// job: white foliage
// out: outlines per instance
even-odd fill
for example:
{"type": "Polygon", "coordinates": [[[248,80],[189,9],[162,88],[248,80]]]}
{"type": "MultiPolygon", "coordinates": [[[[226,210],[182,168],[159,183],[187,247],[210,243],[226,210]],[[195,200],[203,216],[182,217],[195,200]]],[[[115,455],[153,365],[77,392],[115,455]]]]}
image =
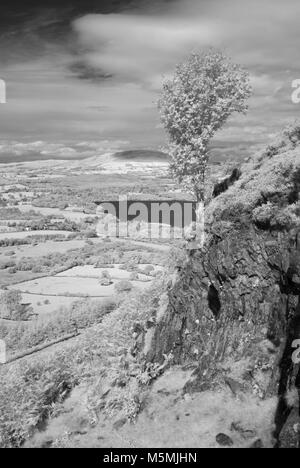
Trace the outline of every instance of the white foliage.
{"type": "Polygon", "coordinates": [[[177,66],[174,77],[163,84],[163,91],[158,104],[162,122],[167,132],[169,141],[169,148],[172,159],[170,166],[171,173],[179,183],[183,185],[185,189],[194,194],[198,200],[204,200],[204,191],[205,173],[209,157],[209,144],[213,136],[225,123],[233,112],[245,113],[247,109],[246,101],[251,94],[248,73],[239,66],[235,64],[221,52],[210,49],[209,51],[201,54],[193,53],[186,62],[177,66]]]}

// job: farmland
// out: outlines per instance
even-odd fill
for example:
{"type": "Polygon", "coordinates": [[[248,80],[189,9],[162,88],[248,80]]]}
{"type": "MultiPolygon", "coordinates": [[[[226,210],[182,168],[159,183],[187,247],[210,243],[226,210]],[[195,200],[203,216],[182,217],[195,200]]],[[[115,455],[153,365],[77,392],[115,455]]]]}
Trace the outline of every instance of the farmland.
{"type": "MultiPolygon", "coordinates": [[[[157,198],[171,196],[175,186],[162,171],[160,178],[162,185],[155,178],[159,169],[154,166],[154,174],[143,175],[141,184],[136,174],[130,172],[114,174],[110,172],[104,175],[98,167],[80,169],[76,163],[72,171],[59,163],[50,169],[45,162],[43,172],[39,164],[24,164],[22,172],[18,165],[7,165],[2,175],[5,183],[0,186],[1,213],[0,252],[0,296],[2,300],[0,324],[0,338],[7,340],[9,350],[15,353],[25,348],[22,336],[50,321],[61,320],[73,313],[77,303],[81,303],[83,309],[103,304],[108,300],[119,304],[128,293],[145,291],[163,274],[166,268],[169,246],[152,241],[140,242],[127,239],[106,239],[97,237],[96,226],[98,219],[94,202],[124,193],[137,197],[150,195],[157,198]],[[18,339],[13,338],[14,332],[18,339]]],[[[53,335],[46,333],[41,342],[49,340],[53,335]]],[[[61,333],[69,331],[68,327],[63,327],[61,333]]],[[[37,341],[29,339],[28,346],[37,341]]]]}
{"type": "Polygon", "coordinates": [[[69,162],[67,167],[61,162],[51,166],[46,163],[25,163],[20,171],[19,165],[7,165],[1,175],[6,184],[0,185],[0,339],[5,340],[8,362],[0,368],[1,376],[6,382],[1,395],[6,422],[0,428],[0,439],[5,446],[22,446],[37,428],[40,420],[49,417],[59,395],[62,383],[67,381],[70,388],[95,373],[98,365],[104,370],[109,363],[111,354],[117,357],[129,344],[132,331],[140,317],[148,317],[151,325],[151,312],[165,286],[169,273],[181,259],[180,240],[165,239],[97,237],[98,216],[96,201],[117,199],[123,194],[134,200],[162,200],[186,197],[167,176],[165,166],[153,164],[152,173],[148,162],[147,171],[136,172],[126,164],[126,170],[115,174],[108,168],[102,170],[98,165],[89,167],[85,161],[82,168],[69,162]],[[31,403],[25,408],[13,388],[26,388],[31,403]],[[54,394],[49,400],[49,408],[42,403],[46,389],[54,394]],[[26,375],[26,369],[41,382],[39,389],[26,375]],[[99,357],[96,366],[92,365],[95,355],[99,357]],[[14,413],[14,407],[19,407],[19,418],[14,413]],[[41,371],[44,377],[37,377],[41,371]]]}

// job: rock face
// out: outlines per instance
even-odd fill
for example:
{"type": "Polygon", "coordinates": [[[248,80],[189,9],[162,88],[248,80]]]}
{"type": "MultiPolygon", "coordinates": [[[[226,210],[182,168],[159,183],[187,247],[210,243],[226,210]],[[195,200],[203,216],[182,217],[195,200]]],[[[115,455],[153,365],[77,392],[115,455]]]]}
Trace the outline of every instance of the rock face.
{"type": "Polygon", "coordinates": [[[241,168],[242,176],[230,189],[215,199],[207,211],[207,241],[204,251],[190,251],[184,264],[180,266],[163,300],[156,318],[156,326],[146,333],[144,351],[148,361],[162,362],[166,355],[172,355],[174,364],[190,364],[195,367],[195,378],[188,391],[211,388],[222,379],[226,382],[229,361],[232,369],[239,363],[239,372],[231,373],[231,387],[246,388],[254,392],[262,399],[278,395],[278,407],[274,422],[276,428],[274,434],[278,445],[288,446],[288,441],[282,441],[283,434],[294,433],[294,438],[291,445],[295,445],[295,433],[286,427],[293,408],[298,407],[298,400],[290,407],[286,401],[286,393],[300,388],[300,375],[297,364],[292,360],[294,340],[300,339],[300,240],[299,217],[300,153],[295,142],[292,151],[288,143],[286,152],[282,143],[241,168]],[[274,215],[278,221],[273,222],[274,215]],[[262,218],[268,222],[261,223],[262,218]]]}
{"type": "Polygon", "coordinates": [[[235,168],[229,177],[226,177],[221,181],[216,184],[213,191],[213,197],[216,197],[227,190],[232,185],[241,177],[241,173],[240,169],[236,168],[235,168]]]}
{"type": "Polygon", "coordinates": [[[287,319],[295,316],[298,312],[299,289],[298,276],[300,272],[300,233],[260,233],[253,227],[248,226],[212,243],[205,253],[194,251],[178,275],[176,283],[168,293],[169,301],[166,312],[157,323],[151,349],[148,358],[157,360],[172,351],[176,362],[185,362],[195,357],[195,347],[199,346],[200,334],[212,332],[218,325],[223,328],[228,324],[236,322],[242,327],[264,335],[277,348],[286,336],[287,319]]]}

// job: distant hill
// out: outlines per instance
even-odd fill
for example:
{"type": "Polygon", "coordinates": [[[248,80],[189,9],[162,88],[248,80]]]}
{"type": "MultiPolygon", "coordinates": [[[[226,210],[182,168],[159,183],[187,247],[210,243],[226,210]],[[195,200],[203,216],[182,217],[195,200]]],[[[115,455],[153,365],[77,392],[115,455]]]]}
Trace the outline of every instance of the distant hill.
{"type": "Polygon", "coordinates": [[[73,157],[69,155],[64,156],[64,155],[57,156],[49,154],[47,155],[32,151],[21,155],[17,155],[12,153],[4,153],[0,154],[0,164],[25,162],[42,161],[52,160],[81,161],[86,160],[88,165],[90,161],[92,163],[99,162],[97,163],[108,162],[109,157],[112,161],[129,162],[131,161],[136,162],[167,162],[169,158],[167,154],[159,151],[145,150],[130,150],[126,151],[122,151],[114,153],[106,153],[96,156],[86,156],[81,158],[78,154],[74,155],[73,157]]]}
{"type": "Polygon", "coordinates": [[[100,169],[108,172],[119,173],[123,173],[141,171],[149,172],[158,168],[167,168],[169,160],[168,155],[162,152],[149,150],[129,150],[113,153],[106,153],[99,155],[90,157],[81,161],[77,160],[77,161],[68,162],[69,167],[77,167],[81,169],[90,170],[100,169]]]}
{"type": "Polygon", "coordinates": [[[1,153],[0,156],[0,164],[7,164],[31,161],[36,161],[52,159],[58,159],[56,158],[43,155],[39,152],[28,152],[30,153],[20,154],[17,155],[13,153],[1,153]]]}
{"type": "Polygon", "coordinates": [[[169,160],[169,156],[165,153],[159,151],[147,150],[126,150],[128,151],[123,151],[115,153],[115,157],[120,160],[137,161],[157,161],[166,162],[169,160]]]}
{"type": "Polygon", "coordinates": [[[67,155],[62,155],[58,156],[54,154],[42,154],[39,152],[29,151],[31,152],[24,152],[23,154],[5,153],[0,153],[0,164],[24,163],[28,162],[49,161],[57,161],[66,160],[75,161],[80,159],[84,159],[86,158],[81,158],[77,155],[73,156],[67,155]]]}

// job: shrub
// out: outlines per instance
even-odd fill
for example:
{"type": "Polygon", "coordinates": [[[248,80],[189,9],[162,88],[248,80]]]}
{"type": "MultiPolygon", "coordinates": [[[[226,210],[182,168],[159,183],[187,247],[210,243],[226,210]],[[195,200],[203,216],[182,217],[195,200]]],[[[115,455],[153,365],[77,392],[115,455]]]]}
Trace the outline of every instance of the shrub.
{"type": "Polygon", "coordinates": [[[92,238],[96,238],[98,237],[96,231],[97,230],[91,230],[91,229],[87,231],[84,234],[84,236],[88,239],[92,238]]]}
{"type": "Polygon", "coordinates": [[[132,272],[130,275],[129,279],[131,280],[129,281],[135,281],[139,280],[139,276],[137,272],[132,272]]]}
{"type": "Polygon", "coordinates": [[[268,228],[271,224],[271,221],[274,217],[276,209],[270,202],[267,203],[254,209],[253,212],[252,217],[254,222],[259,226],[268,228]]]}
{"type": "Polygon", "coordinates": [[[106,263],[96,262],[94,266],[96,268],[101,268],[103,269],[108,268],[112,269],[116,267],[115,266],[114,264],[106,263]]]}
{"type": "Polygon", "coordinates": [[[280,209],[269,202],[258,207],[253,210],[253,220],[260,228],[264,229],[268,229],[287,230],[298,225],[300,221],[299,212],[299,204],[293,204],[282,209],[280,209]]]}
{"type": "Polygon", "coordinates": [[[149,275],[156,269],[152,266],[154,265],[149,265],[145,266],[145,267],[143,271],[146,275],[149,275]]]}
{"type": "Polygon", "coordinates": [[[185,248],[173,247],[170,250],[168,258],[167,266],[170,271],[173,271],[179,268],[181,268],[185,265],[187,258],[187,253],[185,248]]]}
{"type": "Polygon", "coordinates": [[[103,270],[100,280],[100,284],[103,286],[108,286],[112,284],[111,276],[109,272],[105,270],[104,272],[103,270]]]}
{"type": "Polygon", "coordinates": [[[42,271],[42,267],[38,265],[34,266],[32,269],[32,273],[41,273],[42,271]]]}
{"type": "Polygon", "coordinates": [[[102,270],[101,278],[104,279],[109,279],[110,281],[111,277],[110,273],[106,270],[104,270],[103,272],[102,270]]]}
{"type": "Polygon", "coordinates": [[[299,226],[300,222],[300,218],[296,214],[293,209],[294,205],[290,205],[292,206],[287,207],[284,209],[278,211],[275,216],[274,219],[273,223],[271,223],[271,227],[273,227],[279,230],[288,230],[294,227],[299,226]]]}
{"type": "Polygon", "coordinates": [[[115,288],[118,293],[129,292],[132,290],[133,286],[131,282],[126,280],[123,280],[118,283],[116,283],[115,288]]]}
{"type": "Polygon", "coordinates": [[[16,321],[27,320],[32,313],[33,309],[21,303],[22,299],[22,295],[20,291],[16,290],[11,290],[9,291],[5,291],[0,297],[0,317],[16,321]]]}
{"type": "Polygon", "coordinates": [[[75,329],[81,328],[85,328],[101,321],[104,316],[115,308],[116,304],[110,300],[103,302],[92,302],[84,300],[76,301],[70,308],[62,308],[48,316],[42,316],[35,320],[28,322],[25,328],[21,325],[9,330],[6,337],[6,343],[8,348],[14,352],[20,352],[52,340],[59,338],[64,335],[74,332],[75,329]]]}
{"type": "Polygon", "coordinates": [[[9,251],[5,253],[5,256],[14,256],[15,255],[15,251],[9,251]]]}
{"type": "MultiPolygon", "coordinates": [[[[297,178],[300,168],[299,149],[294,149],[294,145],[289,140],[289,144],[280,149],[271,157],[264,152],[254,157],[251,161],[244,164],[241,169],[243,174],[240,179],[224,193],[212,201],[206,211],[206,224],[212,226],[221,220],[235,223],[239,223],[245,219],[245,216],[251,218],[258,223],[262,223],[262,226],[268,226],[269,220],[269,216],[272,216],[272,204],[279,211],[291,204],[296,202],[298,194],[297,178]]],[[[287,219],[279,222],[289,223],[287,219]]]]}
{"type": "Polygon", "coordinates": [[[75,349],[70,352],[58,352],[53,357],[29,360],[24,360],[20,363],[10,365],[0,370],[2,384],[0,390],[0,447],[20,447],[23,442],[32,434],[34,429],[50,415],[54,405],[67,390],[71,388],[78,382],[80,367],[75,367],[76,358],[75,349]]]}
{"type": "Polygon", "coordinates": [[[7,270],[9,274],[16,274],[17,272],[17,268],[16,267],[12,267],[7,270]]]}
{"type": "MultiPolygon", "coordinates": [[[[132,329],[135,323],[146,321],[153,307],[153,300],[160,296],[162,288],[160,284],[156,284],[147,292],[130,294],[118,309],[109,314],[98,327],[87,331],[73,342],[68,342],[53,353],[47,355],[43,354],[23,359],[21,363],[17,362],[0,367],[0,379],[2,384],[0,388],[0,447],[20,447],[27,438],[32,435],[37,426],[47,418],[55,408],[55,403],[60,401],[69,390],[82,381],[88,380],[90,388],[89,407],[89,412],[99,411],[100,402],[106,413],[121,411],[126,418],[134,415],[138,409],[135,396],[141,391],[134,377],[135,385],[123,388],[116,386],[112,389],[108,402],[101,400],[102,394],[100,390],[103,375],[108,375],[111,381],[122,380],[128,382],[133,371],[138,373],[139,369],[133,369],[131,363],[128,369],[124,369],[124,361],[120,360],[121,353],[133,345],[132,329]]],[[[83,321],[86,316],[86,304],[76,305],[75,310],[79,311],[83,321]]],[[[56,317],[57,322],[62,315],[58,313],[56,317]]]]}
{"type": "Polygon", "coordinates": [[[22,295],[20,291],[16,290],[8,290],[10,291],[5,291],[0,297],[0,309],[1,317],[4,318],[10,318],[10,317],[17,308],[21,306],[22,295]]]}
{"type": "Polygon", "coordinates": [[[11,260],[2,260],[0,263],[0,269],[5,269],[13,267],[17,266],[16,265],[15,261],[11,260]]]}

